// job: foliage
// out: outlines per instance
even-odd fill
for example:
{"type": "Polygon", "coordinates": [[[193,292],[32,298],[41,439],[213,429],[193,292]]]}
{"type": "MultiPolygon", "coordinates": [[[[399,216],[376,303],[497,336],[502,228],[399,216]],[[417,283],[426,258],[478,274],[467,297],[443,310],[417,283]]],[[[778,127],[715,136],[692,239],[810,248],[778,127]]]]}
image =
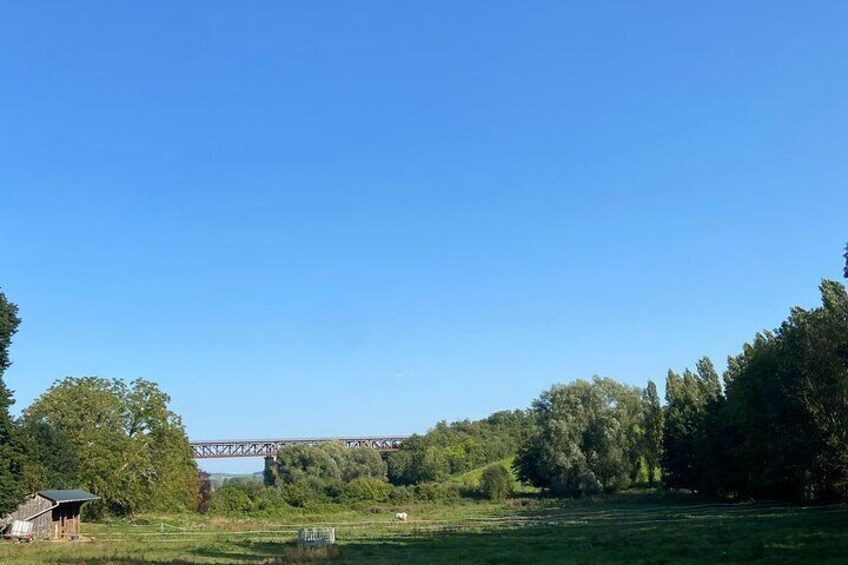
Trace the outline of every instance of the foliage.
{"type": "Polygon", "coordinates": [[[422,483],[414,486],[415,499],[421,501],[433,502],[455,500],[459,499],[461,495],[459,485],[442,483],[422,483]]]}
{"type": "Polygon", "coordinates": [[[14,510],[23,499],[27,487],[24,481],[25,459],[13,420],[9,413],[9,408],[14,402],[11,392],[7,389],[1,375],[0,378],[0,515],[14,510]]]}
{"type": "Polygon", "coordinates": [[[210,511],[218,513],[229,514],[235,514],[246,513],[252,510],[253,503],[249,495],[241,488],[235,485],[226,485],[216,490],[209,507],[210,511]]]}
{"type": "Polygon", "coordinates": [[[512,488],[512,478],[509,472],[503,465],[497,463],[487,466],[484,470],[481,477],[480,486],[480,492],[486,498],[493,501],[503,500],[511,494],[512,488]]]}
{"type": "Polygon", "coordinates": [[[846,244],[845,251],[844,255],[843,256],[845,260],[845,264],[844,268],[843,273],[844,278],[848,278],[848,244],[846,244]]]}
{"type": "Polygon", "coordinates": [[[8,410],[14,402],[11,390],[7,388],[3,379],[4,372],[11,364],[9,353],[12,337],[16,332],[21,320],[17,316],[18,309],[16,305],[7,300],[6,296],[0,291],[0,514],[14,510],[23,499],[25,487],[23,479],[24,475],[25,459],[14,422],[8,410]]]}
{"type": "Polygon", "coordinates": [[[452,423],[440,422],[425,435],[414,435],[405,441],[399,450],[388,455],[388,478],[394,485],[413,485],[425,482],[441,481],[450,475],[466,472],[512,455],[517,451],[519,445],[532,433],[534,413],[524,410],[496,412],[485,419],[476,421],[465,420],[452,423]]]}
{"type": "Polygon", "coordinates": [[[276,466],[277,470],[275,484],[292,484],[307,478],[326,480],[340,479],[341,475],[338,463],[331,455],[330,450],[321,445],[312,446],[304,444],[297,444],[284,447],[278,451],[276,458],[276,466]]]}
{"type": "Polygon", "coordinates": [[[642,452],[647,470],[648,485],[653,487],[657,477],[657,472],[661,464],[663,455],[662,447],[663,437],[664,415],[655,383],[649,379],[643,395],[644,414],[642,442],[642,452]]]}
{"type": "Polygon", "coordinates": [[[286,446],[279,450],[271,472],[266,474],[266,482],[279,486],[290,484],[307,479],[329,482],[338,481],[350,482],[358,478],[371,478],[384,479],[386,475],[386,465],[378,451],[368,448],[348,448],[339,442],[328,442],[315,445],[297,444],[286,446]]]}
{"type": "Polygon", "coordinates": [[[361,502],[380,503],[387,502],[393,489],[392,485],[385,481],[373,478],[363,476],[355,479],[344,485],[343,494],[343,500],[350,502],[361,502]]]}
{"type": "Polygon", "coordinates": [[[723,393],[711,364],[700,361],[696,375],[686,370],[682,376],[669,372],[664,443],[664,480],[668,486],[730,497],[796,500],[848,500],[848,298],[844,286],[831,280],[821,284],[822,306],[813,310],[793,309],[788,319],[775,332],[762,332],[736,356],[729,358],[723,393]]]}
{"type": "Polygon", "coordinates": [[[281,486],[281,492],[286,503],[292,506],[302,508],[313,506],[320,503],[325,503],[330,501],[327,491],[327,483],[315,477],[303,477],[281,486]]]}
{"type": "Polygon", "coordinates": [[[340,444],[327,444],[335,446],[336,451],[340,448],[344,451],[333,457],[338,461],[342,481],[349,482],[359,479],[374,479],[385,480],[387,471],[387,466],[381,455],[377,450],[366,448],[349,448],[345,447],[340,444]]]}
{"type": "Polygon", "coordinates": [[[27,490],[32,491],[48,488],[76,488],[76,471],[80,465],[80,461],[75,446],[64,431],[43,421],[23,420],[19,423],[19,436],[27,456],[25,470],[27,490]]]}
{"type": "Polygon", "coordinates": [[[212,482],[210,474],[199,469],[199,484],[197,504],[197,511],[202,514],[208,512],[212,497],[212,482]]]}
{"type": "Polygon", "coordinates": [[[644,411],[641,391],[608,379],[596,377],[592,383],[580,380],[567,385],[556,385],[532,402],[538,424],[537,432],[520,450],[514,465],[521,479],[536,486],[549,489],[555,495],[577,496],[617,490],[626,487],[637,478],[640,466],[641,426],[644,411]]]}
{"type": "Polygon", "coordinates": [[[721,425],[715,440],[725,446],[720,462],[723,468],[718,488],[726,493],[761,498],[808,499],[819,500],[848,499],[848,296],[842,284],[826,280],[821,285],[822,307],[808,311],[797,307],[776,332],[766,332],[744,347],[742,354],[729,360],[726,398],[717,409],[716,421],[721,425]]]}
{"type": "MultiPolygon", "coordinates": [[[[417,500],[432,501],[459,499],[460,491],[457,485],[438,484],[433,482],[420,484],[413,488],[393,485],[386,481],[386,464],[377,450],[362,448],[348,448],[337,442],[328,442],[312,446],[301,444],[290,445],[279,450],[276,460],[264,477],[273,479],[271,484],[259,489],[258,485],[237,484],[233,481],[228,481],[224,484],[229,487],[238,487],[245,496],[253,502],[252,508],[272,513],[285,512],[287,508],[312,508],[325,504],[389,503],[405,503],[417,500]],[[268,504],[258,504],[263,498],[268,504]]],[[[226,513],[237,512],[232,504],[222,501],[212,506],[213,511],[226,513]]],[[[432,450],[429,452],[443,455],[442,451],[432,450]]],[[[212,499],[219,496],[216,491],[212,499]]]]}
{"type": "Polygon", "coordinates": [[[709,358],[705,357],[696,362],[696,373],[686,369],[681,375],[669,370],[666,382],[666,405],[664,417],[663,456],[663,465],[664,479],[667,485],[673,488],[699,488],[705,474],[709,472],[709,464],[698,456],[702,451],[701,439],[705,428],[708,407],[719,400],[721,389],[718,374],[709,358]]]}
{"type": "Polygon", "coordinates": [[[67,482],[89,490],[102,497],[101,501],[87,505],[89,511],[107,510],[112,513],[123,514],[146,510],[170,510],[196,507],[199,482],[197,471],[180,417],[167,408],[170,398],[154,383],[138,379],[128,386],[121,381],[91,377],[66,379],[57,382],[27,409],[24,416],[24,428],[33,430],[49,428],[54,437],[60,437],[70,445],[78,463],[74,469],[66,469],[67,482]]]}
{"type": "Polygon", "coordinates": [[[0,378],[11,365],[9,350],[12,342],[12,338],[17,331],[21,321],[18,315],[18,309],[17,305],[9,301],[4,293],[0,292],[0,378]]]}

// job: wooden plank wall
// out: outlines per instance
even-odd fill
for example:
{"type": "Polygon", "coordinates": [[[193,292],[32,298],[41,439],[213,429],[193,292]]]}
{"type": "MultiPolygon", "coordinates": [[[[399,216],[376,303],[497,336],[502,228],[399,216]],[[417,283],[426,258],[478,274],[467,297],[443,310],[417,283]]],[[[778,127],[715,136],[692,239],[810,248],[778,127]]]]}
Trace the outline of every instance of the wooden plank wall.
{"type": "MultiPolygon", "coordinates": [[[[9,523],[15,520],[24,520],[37,513],[53,506],[53,502],[37,494],[28,495],[24,503],[15,511],[11,513],[4,518],[3,522],[9,523]]],[[[40,516],[31,520],[33,524],[33,532],[37,538],[49,538],[52,530],[52,512],[46,512],[40,516]]]]}

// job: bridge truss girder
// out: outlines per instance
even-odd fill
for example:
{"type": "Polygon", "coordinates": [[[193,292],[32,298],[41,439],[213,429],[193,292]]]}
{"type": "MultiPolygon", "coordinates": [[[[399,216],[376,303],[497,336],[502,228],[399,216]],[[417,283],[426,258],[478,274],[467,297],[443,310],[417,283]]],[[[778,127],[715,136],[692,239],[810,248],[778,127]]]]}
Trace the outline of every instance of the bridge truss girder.
{"type": "Polygon", "coordinates": [[[361,447],[366,447],[382,451],[396,451],[406,436],[366,436],[368,437],[344,438],[307,438],[260,440],[237,440],[203,441],[189,442],[195,459],[220,458],[255,457],[274,457],[279,449],[285,446],[298,444],[315,445],[332,441],[339,442],[350,448],[361,447]]]}

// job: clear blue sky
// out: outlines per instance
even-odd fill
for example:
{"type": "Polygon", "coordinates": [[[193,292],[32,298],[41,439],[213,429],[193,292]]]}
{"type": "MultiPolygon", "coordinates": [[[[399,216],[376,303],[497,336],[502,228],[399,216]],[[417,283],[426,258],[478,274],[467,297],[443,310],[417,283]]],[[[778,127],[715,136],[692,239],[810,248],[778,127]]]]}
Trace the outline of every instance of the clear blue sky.
{"type": "MultiPolygon", "coordinates": [[[[413,6],[395,2],[279,3],[142,2],[9,3],[0,12],[0,211],[3,229],[0,285],[24,318],[6,377],[21,410],[56,379],[68,375],[153,379],[171,395],[192,439],[422,432],[440,419],[478,418],[497,410],[524,407],[550,384],[598,374],[641,385],[708,354],[720,365],[759,329],[777,326],[793,305],[814,306],[820,279],[840,277],[842,247],[848,238],[848,3],[838,2],[581,3],[427,2],[413,6]]],[[[210,462],[211,470],[254,470],[261,460],[210,462]]]]}

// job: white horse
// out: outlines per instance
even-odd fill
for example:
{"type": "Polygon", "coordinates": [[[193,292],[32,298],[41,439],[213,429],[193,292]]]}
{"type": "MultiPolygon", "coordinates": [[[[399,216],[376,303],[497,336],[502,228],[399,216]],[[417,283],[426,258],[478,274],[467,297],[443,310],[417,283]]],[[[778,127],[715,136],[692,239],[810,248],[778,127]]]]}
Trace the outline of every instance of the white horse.
{"type": "Polygon", "coordinates": [[[394,519],[397,521],[401,521],[406,522],[409,515],[405,512],[397,512],[395,515],[394,519]]]}

